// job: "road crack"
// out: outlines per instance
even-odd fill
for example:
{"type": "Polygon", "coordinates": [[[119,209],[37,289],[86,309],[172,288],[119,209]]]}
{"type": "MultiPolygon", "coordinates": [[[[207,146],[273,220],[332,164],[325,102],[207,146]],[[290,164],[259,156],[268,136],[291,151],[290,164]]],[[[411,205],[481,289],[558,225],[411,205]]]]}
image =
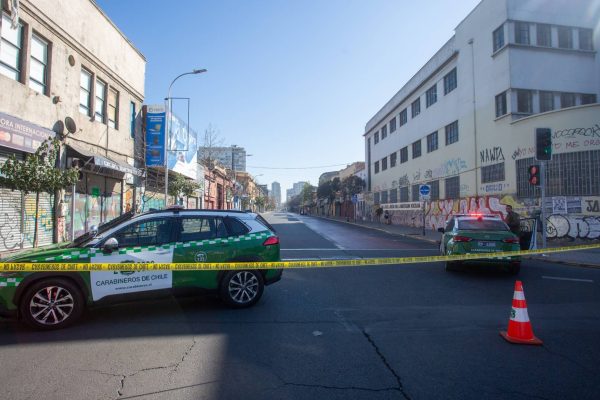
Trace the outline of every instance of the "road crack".
{"type": "Polygon", "coordinates": [[[378,355],[389,372],[393,375],[396,380],[398,386],[393,389],[398,391],[402,394],[405,399],[410,400],[410,396],[406,393],[400,376],[394,369],[387,360],[371,336],[367,333],[365,329],[362,329],[362,332],[365,337],[372,346],[378,355]]]}

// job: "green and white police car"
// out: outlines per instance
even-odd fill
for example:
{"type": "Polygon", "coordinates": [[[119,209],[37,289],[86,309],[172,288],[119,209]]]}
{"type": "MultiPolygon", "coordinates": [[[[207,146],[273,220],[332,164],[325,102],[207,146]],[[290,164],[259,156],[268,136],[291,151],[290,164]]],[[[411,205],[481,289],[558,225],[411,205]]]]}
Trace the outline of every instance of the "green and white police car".
{"type": "MultiPolygon", "coordinates": [[[[273,228],[258,214],[236,211],[191,210],[168,209],[135,215],[128,213],[78,238],[74,242],[20,253],[1,261],[14,262],[56,262],[99,263],[152,262],[159,263],[182,262],[209,262],[213,263],[275,261],[280,261],[280,242],[273,228]]],[[[283,272],[279,269],[263,270],[205,271],[134,271],[50,272],[0,272],[0,315],[19,318],[31,326],[42,329],[54,329],[66,327],[76,321],[87,307],[102,303],[126,301],[135,298],[154,298],[164,294],[175,294],[192,289],[216,293],[229,307],[240,308],[252,306],[262,297],[264,286],[279,281],[283,272]]]]}

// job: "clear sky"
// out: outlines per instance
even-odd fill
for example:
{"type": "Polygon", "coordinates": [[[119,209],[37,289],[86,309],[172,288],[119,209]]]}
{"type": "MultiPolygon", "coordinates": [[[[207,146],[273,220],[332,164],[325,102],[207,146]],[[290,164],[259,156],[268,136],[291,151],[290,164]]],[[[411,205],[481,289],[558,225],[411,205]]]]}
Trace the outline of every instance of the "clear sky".
{"type": "Polygon", "coordinates": [[[173,88],[172,97],[190,97],[190,125],[201,136],[209,124],[216,128],[225,145],[243,146],[251,157],[247,159],[248,170],[261,183],[281,182],[282,194],[296,181],[309,181],[316,186],[320,173],[343,168],[344,164],[364,160],[364,127],[367,122],[420,68],[452,35],[455,27],[477,4],[480,0],[295,0],[161,0],[95,0],[99,5],[147,59],[145,95],[145,104],[161,103],[166,96],[169,84],[179,74],[197,68],[207,68],[208,73],[180,78],[173,88]],[[333,167],[310,167],[337,165],[333,167]]]}

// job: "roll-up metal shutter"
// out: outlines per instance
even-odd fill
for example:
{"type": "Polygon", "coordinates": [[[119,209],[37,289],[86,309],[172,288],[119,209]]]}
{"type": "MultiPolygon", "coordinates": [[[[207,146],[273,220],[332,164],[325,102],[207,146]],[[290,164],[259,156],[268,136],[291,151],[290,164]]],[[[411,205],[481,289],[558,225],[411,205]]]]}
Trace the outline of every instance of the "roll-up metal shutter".
{"type": "Polygon", "coordinates": [[[4,188],[0,188],[0,252],[20,249],[22,245],[22,221],[21,217],[22,211],[22,195],[20,191],[14,191],[4,188]]]}
{"type": "MultiPolygon", "coordinates": [[[[52,243],[53,239],[54,213],[53,200],[53,196],[47,193],[40,193],[38,223],[38,247],[52,243]]],[[[24,231],[24,242],[23,247],[32,247],[34,238],[35,216],[35,193],[30,193],[25,196],[24,231]]]]}

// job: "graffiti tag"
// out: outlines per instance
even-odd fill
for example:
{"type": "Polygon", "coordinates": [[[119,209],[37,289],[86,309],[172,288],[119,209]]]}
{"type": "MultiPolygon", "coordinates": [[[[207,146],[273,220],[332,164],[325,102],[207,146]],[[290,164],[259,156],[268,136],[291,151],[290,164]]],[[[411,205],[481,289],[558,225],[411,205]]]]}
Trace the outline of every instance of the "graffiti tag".
{"type": "Polygon", "coordinates": [[[480,162],[483,163],[488,163],[500,161],[505,161],[505,159],[502,148],[500,147],[494,147],[490,149],[481,150],[480,153],[480,162]]]}

